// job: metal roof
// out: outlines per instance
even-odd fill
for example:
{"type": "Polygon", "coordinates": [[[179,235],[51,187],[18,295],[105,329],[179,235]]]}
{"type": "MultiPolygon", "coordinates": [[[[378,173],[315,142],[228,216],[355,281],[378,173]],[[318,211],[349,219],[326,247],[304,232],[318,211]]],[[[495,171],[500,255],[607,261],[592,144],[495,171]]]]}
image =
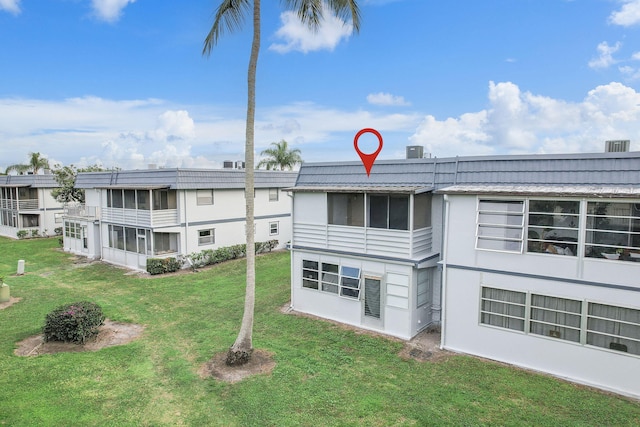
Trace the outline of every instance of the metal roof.
{"type": "Polygon", "coordinates": [[[59,187],[58,183],[55,180],[54,175],[50,174],[29,174],[25,175],[0,175],[0,186],[5,187],[23,187],[46,188],[54,188],[59,187]]]}
{"type": "MultiPolygon", "coordinates": [[[[170,169],[153,169],[79,173],[76,180],[76,188],[104,188],[151,189],[158,188],[183,189],[233,189],[244,188],[245,172],[241,170],[209,169],[184,169],[172,168],[170,169]]],[[[297,172],[287,172],[255,170],[255,188],[278,188],[291,187],[295,183],[297,172]]]]}
{"type": "Polygon", "coordinates": [[[437,192],[447,194],[472,194],[513,195],[526,196],[530,195],[561,196],[600,197],[633,198],[640,198],[640,186],[579,186],[575,185],[559,186],[554,185],[550,186],[510,185],[454,185],[456,186],[445,187],[437,192]]]}
{"type": "Polygon", "coordinates": [[[294,190],[300,188],[321,190],[339,187],[355,187],[363,189],[368,186],[382,187],[413,186],[426,186],[436,190],[457,185],[478,186],[573,186],[640,187],[640,152],[623,152],[621,153],[586,153],[572,154],[477,156],[445,158],[386,160],[375,163],[368,178],[361,162],[303,163],[299,172],[294,190]]]}

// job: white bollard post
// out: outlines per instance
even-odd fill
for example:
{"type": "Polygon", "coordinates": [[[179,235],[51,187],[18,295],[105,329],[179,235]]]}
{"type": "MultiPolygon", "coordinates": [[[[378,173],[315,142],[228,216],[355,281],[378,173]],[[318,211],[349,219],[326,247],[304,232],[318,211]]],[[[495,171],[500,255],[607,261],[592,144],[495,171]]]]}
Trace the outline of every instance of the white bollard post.
{"type": "Polygon", "coordinates": [[[17,271],[17,275],[24,275],[25,265],[25,261],[23,260],[19,260],[18,263],[17,271]]]}

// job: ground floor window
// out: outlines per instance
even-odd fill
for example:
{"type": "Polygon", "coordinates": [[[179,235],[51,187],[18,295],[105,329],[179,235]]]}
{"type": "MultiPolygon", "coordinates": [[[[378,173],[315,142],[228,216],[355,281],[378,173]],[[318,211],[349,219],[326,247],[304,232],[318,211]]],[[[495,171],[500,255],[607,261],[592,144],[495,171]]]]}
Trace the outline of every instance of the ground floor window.
{"type": "Polygon", "coordinates": [[[21,215],[22,223],[22,227],[37,227],[39,226],[39,222],[40,216],[36,214],[23,214],[21,215]]]}
{"type": "Polygon", "coordinates": [[[303,279],[302,286],[307,288],[320,290],[324,292],[338,294],[345,297],[358,299],[360,295],[361,272],[360,268],[345,266],[329,263],[321,263],[317,261],[303,260],[303,267],[302,272],[303,279]]]}
{"type": "Polygon", "coordinates": [[[481,298],[480,323],[487,325],[589,345],[632,354],[640,355],[640,309],[609,305],[588,301],[568,299],[545,295],[482,286],[481,298]]]}
{"type": "Polygon", "coordinates": [[[81,227],[79,223],[75,222],[67,222],[69,221],[65,222],[65,236],[70,238],[79,239],[81,238],[81,227]]]}
{"type": "Polygon", "coordinates": [[[201,245],[207,245],[214,244],[215,242],[215,229],[207,229],[205,230],[199,230],[198,233],[198,244],[201,245]]]}
{"type": "Polygon", "coordinates": [[[113,248],[141,254],[151,254],[151,231],[147,229],[138,228],[115,225],[108,225],[108,243],[109,247],[113,248]]]}
{"type": "Polygon", "coordinates": [[[17,216],[15,212],[10,210],[3,210],[1,211],[0,212],[0,223],[5,226],[13,227],[17,227],[17,216]]]}
{"type": "Polygon", "coordinates": [[[178,233],[153,233],[154,245],[154,255],[164,254],[169,253],[174,253],[178,251],[178,233]]]}
{"type": "Polygon", "coordinates": [[[279,233],[279,222],[275,221],[276,222],[270,222],[269,225],[269,235],[271,236],[278,235],[279,233]]]}

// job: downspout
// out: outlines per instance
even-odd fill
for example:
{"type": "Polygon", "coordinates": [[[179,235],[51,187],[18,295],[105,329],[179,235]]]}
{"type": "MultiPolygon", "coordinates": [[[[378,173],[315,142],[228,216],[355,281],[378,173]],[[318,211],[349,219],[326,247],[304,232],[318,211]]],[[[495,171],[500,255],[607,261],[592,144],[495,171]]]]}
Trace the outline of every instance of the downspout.
{"type": "MultiPolygon", "coordinates": [[[[294,238],[294,222],[295,218],[294,211],[294,196],[293,192],[287,192],[287,196],[290,197],[291,223],[291,229],[289,246],[290,256],[294,255],[293,254],[294,238]]],[[[289,310],[293,310],[293,299],[294,301],[293,295],[295,287],[294,284],[294,275],[293,258],[290,258],[290,284],[291,292],[290,299],[291,297],[289,310]]]]}
{"type": "Polygon", "coordinates": [[[449,208],[450,208],[448,195],[446,193],[443,197],[445,203],[444,224],[444,233],[442,247],[442,251],[443,255],[442,260],[442,283],[441,306],[441,317],[440,321],[441,327],[441,336],[440,349],[444,349],[446,341],[446,313],[447,301],[446,297],[447,293],[447,251],[449,235],[449,208]]]}
{"type": "MultiPolygon", "coordinates": [[[[183,200],[184,212],[183,212],[185,223],[185,228],[184,226],[185,233],[184,256],[185,260],[189,254],[188,248],[189,230],[189,225],[187,211],[187,191],[185,188],[182,192],[183,200]]],[[[180,222],[180,213],[178,216],[180,222]]],[[[197,197],[197,189],[196,191],[196,199],[197,197]]],[[[212,197],[213,195],[213,189],[212,191],[212,197]]],[[[215,203],[215,198],[214,201],[215,203]]]]}

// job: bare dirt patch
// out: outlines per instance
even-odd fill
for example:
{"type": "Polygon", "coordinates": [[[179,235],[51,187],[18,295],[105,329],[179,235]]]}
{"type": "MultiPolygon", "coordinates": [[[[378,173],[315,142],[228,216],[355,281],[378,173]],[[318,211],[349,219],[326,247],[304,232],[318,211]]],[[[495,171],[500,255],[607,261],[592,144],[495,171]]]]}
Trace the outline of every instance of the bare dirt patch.
{"type": "Polygon", "coordinates": [[[43,354],[52,354],[62,352],[76,352],[97,351],[106,347],[121,345],[131,342],[140,337],[144,330],[144,326],[136,324],[114,322],[108,319],[106,319],[103,325],[99,328],[99,332],[96,337],[83,344],[70,343],[53,341],[45,342],[42,335],[35,335],[17,343],[18,347],[14,352],[17,356],[35,356],[43,354]]]}
{"type": "Polygon", "coordinates": [[[0,303],[0,310],[7,308],[21,301],[21,298],[15,297],[10,297],[9,301],[4,302],[0,303]]]}
{"type": "Polygon", "coordinates": [[[240,366],[227,366],[225,362],[227,352],[222,352],[214,355],[213,358],[200,367],[198,372],[201,378],[213,377],[223,382],[235,383],[253,375],[262,374],[271,374],[276,365],[272,354],[264,350],[256,349],[255,348],[248,363],[240,366]]]}

